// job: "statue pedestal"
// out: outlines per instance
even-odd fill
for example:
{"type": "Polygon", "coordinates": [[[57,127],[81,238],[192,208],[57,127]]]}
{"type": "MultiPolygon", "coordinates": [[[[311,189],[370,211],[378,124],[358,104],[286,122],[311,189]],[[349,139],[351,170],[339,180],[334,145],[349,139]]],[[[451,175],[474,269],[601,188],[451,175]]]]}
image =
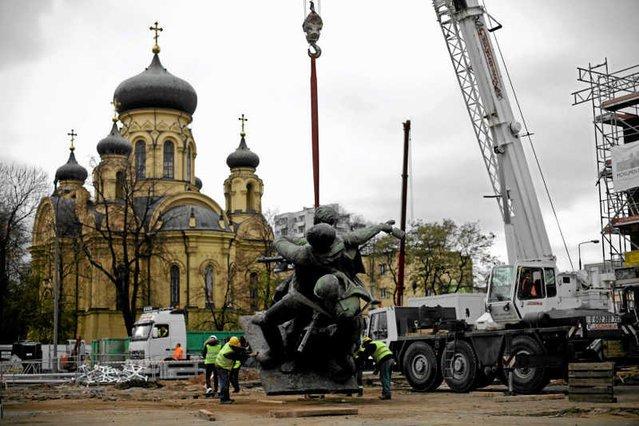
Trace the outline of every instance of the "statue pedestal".
{"type": "MultiPolygon", "coordinates": [[[[272,369],[266,370],[262,369],[260,372],[263,389],[267,395],[319,394],[340,393],[358,393],[358,388],[355,377],[352,377],[343,383],[338,383],[323,375],[310,371],[295,372],[286,374],[281,372],[278,365],[272,369]]],[[[251,322],[251,316],[242,316],[240,319],[240,324],[245,333],[245,337],[250,345],[253,352],[265,352],[268,348],[262,332],[261,328],[251,322]]]]}

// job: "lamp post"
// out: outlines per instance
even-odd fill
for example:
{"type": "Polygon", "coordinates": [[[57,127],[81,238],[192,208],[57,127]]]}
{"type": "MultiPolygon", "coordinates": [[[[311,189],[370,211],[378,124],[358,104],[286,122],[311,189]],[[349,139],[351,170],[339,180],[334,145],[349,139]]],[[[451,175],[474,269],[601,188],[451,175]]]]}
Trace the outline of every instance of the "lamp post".
{"type": "Polygon", "coordinates": [[[60,247],[58,221],[60,195],[58,192],[57,178],[54,182],[54,192],[56,195],[56,206],[53,217],[54,253],[54,266],[53,295],[54,299],[53,314],[53,363],[52,367],[54,372],[58,373],[58,334],[59,324],[60,274],[60,247]]]}
{"type": "Polygon", "coordinates": [[[579,266],[579,270],[583,269],[582,268],[582,264],[581,255],[580,249],[582,244],[586,244],[590,243],[597,244],[599,243],[599,240],[593,239],[595,240],[591,240],[580,242],[578,245],[578,250],[579,266]]]}

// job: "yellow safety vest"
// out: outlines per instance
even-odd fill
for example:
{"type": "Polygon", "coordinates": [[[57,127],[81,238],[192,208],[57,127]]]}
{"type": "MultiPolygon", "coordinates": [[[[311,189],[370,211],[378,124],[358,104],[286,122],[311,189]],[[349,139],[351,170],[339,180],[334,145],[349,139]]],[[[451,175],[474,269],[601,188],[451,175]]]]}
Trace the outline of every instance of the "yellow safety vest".
{"type": "Polygon", "coordinates": [[[222,347],[223,346],[219,343],[215,345],[207,344],[206,345],[206,349],[205,364],[215,364],[216,362],[216,358],[218,354],[222,347]]]}
{"type": "Polygon", "coordinates": [[[239,369],[241,366],[241,362],[238,360],[236,360],[233,366],[233,369],[239,369]]]}
{"type": "Polygon", "coordinates": [[[216,360],[216,365],[221,368],[228,370],[232,370],[235,361],[226,357],[225,355],[233,352],[233,349],[228,342],[222,348],[217,355],[216,360]]]}
{"type": "Polygon", "coordinates": [[[378,364],[381,359],[390,354],[392,357],[392,353],[388,347],[381,341],[373,341],[372,344],[374,344],[376,348],[376,349],[372,356],[376,364],[378,364]]]}

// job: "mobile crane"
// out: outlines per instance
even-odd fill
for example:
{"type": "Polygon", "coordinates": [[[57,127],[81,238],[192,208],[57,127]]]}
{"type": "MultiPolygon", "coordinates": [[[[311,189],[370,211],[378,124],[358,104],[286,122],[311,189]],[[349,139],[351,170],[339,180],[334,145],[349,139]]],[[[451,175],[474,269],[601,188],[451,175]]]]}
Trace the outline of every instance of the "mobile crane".
{"type": "Polygon", "coordinates": [[[489,277],[485,302],[486,312],[473,323],[465,322],[455,308],[437,307],[394,307],[371,310],[367,334],[375,339],[385,340],[397,357],[398,364],[415,390],[435,390],[444,380],[453,392],[467,392],[490,383],[496,378],[510,374],[512,391],[519,393],[535,393],[541,391],[552,378],[566,377],[569,362],[577,360],[600,360],[613,358],[621,362],[629,361],[639,345],[636,321],[622,323],[622,317],[609,310],[609,291],[590,289],[575,272],[559,273],[550,244],[520,138],[521,126],[515,119],[489,34],[502,26],[489,27],[488,22],[496,22],[476,0],[432,0],[435,10],[491,183],[504,223],[509,264],[494,267],[489,277]]]}

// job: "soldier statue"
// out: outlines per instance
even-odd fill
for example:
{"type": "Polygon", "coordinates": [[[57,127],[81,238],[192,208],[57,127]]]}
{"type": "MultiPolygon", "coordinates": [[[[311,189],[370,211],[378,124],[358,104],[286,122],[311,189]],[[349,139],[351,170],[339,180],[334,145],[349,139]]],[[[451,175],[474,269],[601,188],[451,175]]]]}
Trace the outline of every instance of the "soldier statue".
{"type": "Polygon", "coordinates": [[[277,290],[275,302],[269,309],[253,318],[252,322],[260,326],[269,350],[259,353],[258,360],[264,369],[279,367],[282,372],[287,373],[308,369],[328,374],[336,382],[344,381],[351,377],[355,370],[352,354],[358,343],[364,324],[361,302],[368,304],[375,301],[356,275],[364,270],[359,248],[382,231],[403,239],[403,232],[391,226],[393,222],[366,227],[338,236],[335,227],[339,216],[334,209],[324,206],[317,209],[313,226],[307,231],[305,241],[291,241],[283,237],[274,242],[275,250],[285,259],[294,265],[294,274],[277,290]]]}

